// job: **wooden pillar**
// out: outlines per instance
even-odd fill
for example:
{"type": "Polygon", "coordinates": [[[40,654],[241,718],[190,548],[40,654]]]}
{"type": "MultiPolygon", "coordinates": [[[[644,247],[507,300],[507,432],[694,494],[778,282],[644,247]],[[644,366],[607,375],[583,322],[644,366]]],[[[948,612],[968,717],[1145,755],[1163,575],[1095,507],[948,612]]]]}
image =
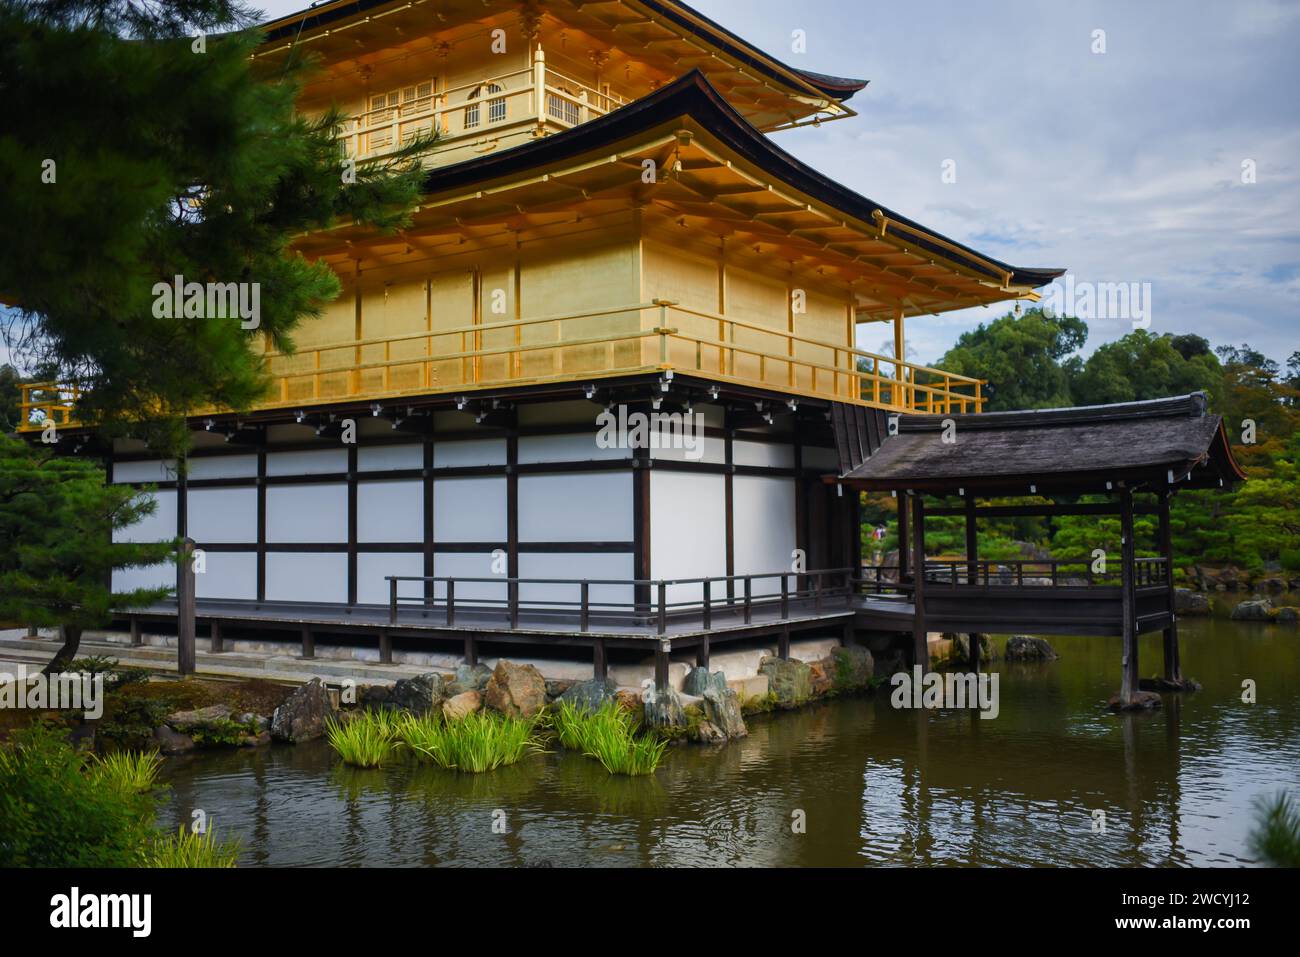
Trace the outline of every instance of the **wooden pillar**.
{"type": "Polygon", "coordinates": [[[710,646],[709,637],[706,633],[702,638],[696,649],[696,665],[707,670],[710,664],[710,646]]]}
{"type": "Polygon", "coordinates": [[[391,664],[393,660],[392,653],[392,641],[390,633],[386,631],[381,631],[379,638],[379,646],[380,662],[384,664],[391,664]]]}
{"type": "Polygon", "coordinates": [[[981,652],[980,643],[982,636],[977,633],[969,633],[968,638],[970,650],[969,663],[972,672],[979,672],[981,663],[981,652]]]}
{"type": "Polygon", "coordinates": [[[303,625],[301,629],[301,637],[302,657],[305,659],[311,659],[315,657],[315,644],[313,635],[310,626],[303,625]]]}
{"type": "Polygon", "coordinates": [[[138,618],[132,617],[129,622],[130,630],[130,643],[132,647],[140,647],[143,643],[142,627],[138,618]]]}
{"type": "Polygon", "coordinates": [[[778,635],[778,657],[782,660],[790,660],[790,633],[788,624],[782,626],[781,630],[778,635]]]}
{"type": "Polygon", "coordinates": [[[895,383],[894,388],[898,394],[891,396],[895,407],[907,407],[908,403],[905,385],[906,371],[901,363],[906,360],[905,351],[904,313],[900,308],[893,322],[894,346],[895,358],[899,361],[895,363],[895,383]]]}
{"type": "MultiPolygon", "coordinates": [[[[39,631],[37,625],[28,625],[26,636],[28,638],[39,638],[39,631]]],[[[131,620],[133,631],[136,625],[135,619],[131,620]]]]}
{"type": "Polygon", "coordinates": [[[1168,682],[1181,682],[1182,676],[1176,614],[1176,596],[1173,575],[1173,560],[1172,537],[1170,522],[1170,492],[1166,490],[1159,495],[1159,528],[1160,548],[1165,561],[1166,573],[1167,600],[1169,616],[1169,623],[1163,633],[1164,677],[1168,682]]]}
{"type": "Polygon", "coordinates": [[[915,565],[914,575],[913,664],[920,666],[923,672],[928,670],[928,658],[927,629],[924,611],[924,511],[922,494],[917,493],[912,504],[912,516],[915,565]]]}
{"type": "Polygon", "coordinates": [[[478,659],[476,641],[472,635],[467,634],[464,640],[464,658],[466,666],[475,667],[478,663],[478,659]]]}
{"type": "Polygon", "coordinates": [[[194,541],[186,536],[182,542],[180,560],[177,567],[177,598],[178,616],[177,621],[178,651],[177,668],[179,676],[194,674],[196,664],[195,643],[196,621],[195,590],[195,576],[193,564],[194,541]]]}
{"type": "Polygon", "coordinates": [[[1122,679],[1120,691],[1120,703],[1126,706],[1132,702],[1139,689],[1138,637],[1136,632],[1134,582],[1134,560],[1135,552],[1132,490],[1127,485],[1121,489],[1122,579],[1122,679]]]}
{"type": "Polygon", "coordinates": [[[606,680],[608,676],[608,660],[605,639],[596,637],[593,642],[593,672],[595,680],[600,681],[606,680]]]}
{"type": "Polygon", "coordinates": [[[656,691],[661,693],[667,691],[669,680],[669,656],[671,648],[671,642],[662,640],[657,643],[655,658],[655,685],[656,691]]]}
{"type": "Polygon", "coordinates": [[[978,558],[976,504],[974,494],[967,492],[965,499],[965,543],[966,557],[968,561],[968,584],[974,585],[978,578],[978,558]]]}
{"type": "Polygon", "coordinates": [[[222,632],[222,627],[220,622],[214,620],[210,626],[210,652],[214,654],[224,653],[224,644],[222,632]]]}

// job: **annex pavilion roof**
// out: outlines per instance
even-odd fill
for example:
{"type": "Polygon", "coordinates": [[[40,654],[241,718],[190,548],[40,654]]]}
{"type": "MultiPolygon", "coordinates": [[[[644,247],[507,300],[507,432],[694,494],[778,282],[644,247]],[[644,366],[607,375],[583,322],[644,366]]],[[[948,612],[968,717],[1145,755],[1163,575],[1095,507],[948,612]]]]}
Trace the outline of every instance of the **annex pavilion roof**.
{"type": "Polygon", "coordinates": [[[896,434],[884,436],[875,451],[840,477],[846,484],[869,490],[917,490],[954,494],[959,487],[985,496],[1096,492],[1122,482],[1134,486],[1185,488],[1227,488],[1246,478],[1232,453],[1220,416],[1208,412],[1206,394],[1198,392],[1183,396],[1117,404],[1042,410],[943,415],[900,415],[896,434]],[[945,441],[946,419],[956,427],[947,430],[952,441],[945,441]]]}

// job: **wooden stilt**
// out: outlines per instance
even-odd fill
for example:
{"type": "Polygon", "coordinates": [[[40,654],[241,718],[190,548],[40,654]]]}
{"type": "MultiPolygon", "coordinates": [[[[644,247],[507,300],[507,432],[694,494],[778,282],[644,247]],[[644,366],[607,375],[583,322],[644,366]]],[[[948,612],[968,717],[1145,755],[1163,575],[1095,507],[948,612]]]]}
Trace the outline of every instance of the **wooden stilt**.
{"type": "Polygon", "coordinates": [[[307,659],[311,659],[315,657],[315,646],[314,637],[309,626],[303,626],[301,630],[302,658],[307,659]]]}
{"type": "Polygon", "coordinates": [[[392,651],[392,641],[390,633],[386,631],[381,631],[379,638],[379,642],[380,662],[384,664],[391,664],[393,660],[392,651]]]}
{"type": "Polygon", "coordinates": [[[783,626],[778,637],[778,657],[783,660],[790,660],[790,632],[788,626],[783,626]]]}
{"type": "Polygon", "coordinates": [[[1165,563],[1169,623],[1163,632],[1164,677],[1168,682],[1181,683],[1182,677],[1176,613],[1176,594],[1174,585],[1173,568],[1172,537],[1170,523],[1170,492],[1166,490],[1160,494],[1159,511],[1159,525],[1160,547],[1165,563]]]}
{"type": "Polygon", "coordinates": [[[929,670],[928,633],[924,611],[924,509],[922,496],[917,494],[911,504],[914,551],[915,558],[913,580],[914,585],[913,652],[913,665],[921,668],[923,673],[929,670]]]}
{"type": "Polygon", "coordinates": [[[706,634],[697,646],[696,653],[696,663],[698,667],[708,669],[710,664],[710,645],[709,638],[706,634]]]}
{"type": "Polygon", "coordinates": [[[221,622],[213,621],[210,626],[210,651],[214,654],[224,653],[224,645],[221,622]]]}
{"type": "MultiPolygon", "coordinates": [[[[35,638],[39,637],[39,632],[36,625],[29,625],[27,629],[26,638],[35,638]]],[[[134,628],[135,623],[134,619],[132,619],[132,624],[134,628]]]]}
{"type": "Polygon", "coordinates": [[[661,693],[668,689],[669,681],[669,668],[671,644],[669,641],[660,641],[657,646],[655,657],[655,690],[661,693]]]}
{"type": "Polygon", "coordinates": [[[130,630],[130,644],[133,648],[142,646],[143,642],[142,628],[139,619],[132,617],[129,622],[130,630]]]}
{"type": "Polygon", "coordinates": [[[476,641],[472,635],[466,635],[464,642],[464,658],[466,666],[475,667],[478,663],[478,659],[476,641]]]}
{"type": "Polygon", "coordinates": [[[970,633],[968,637],[970,649],[969,662],[972,672],[979,672],[981,661],[981,649],[980,645],[982,636],[977,633],[970,633]]]}
{"type": "Polygon", "coordinates": [[[605,639],[596,637],[593,642],[593,676],[598,681],[604,681],[608,676],[608,663],[605,639]]]}
{"type": "Polygon", "coordinates": [[[1121,489],[1122,579],[1122,634],[1123,638],[1122,677],[1120,692],[1120,702],[1122,706],[1131,705],[1139,690],[1138,637],[1136,631],[1134,583],[1134,562],[1135,552],[1132,489],[1126,486],[1121,489]]]}

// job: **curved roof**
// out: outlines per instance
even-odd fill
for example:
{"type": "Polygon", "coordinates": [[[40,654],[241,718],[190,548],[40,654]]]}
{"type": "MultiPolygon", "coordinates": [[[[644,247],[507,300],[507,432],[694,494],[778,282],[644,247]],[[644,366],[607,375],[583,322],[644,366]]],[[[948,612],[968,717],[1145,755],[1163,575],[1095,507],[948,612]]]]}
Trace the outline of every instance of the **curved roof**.
{"type": "Polygon", "coordinates": [[[536,170],[543,165],[611,145],[673,118],[689,116],[730,148],[774,178],[847,215],[867,223],[875,222],[882,230],[938,259],[953,262],[1000,284],[1034,288],[1045,285],[1066,271],[1061,268],[1032,268],[1009,265],[944,236],[836,182],[786,152],[744,119],[697,69],[661,89],[608,114],[552,136],[445,167],[430,170],[425,184],[428,194],[502,177],[536,170]]]}
{"type": "Polygon", "coordinates": [[[1030,494],[1031,484],[1039,491],[1080,492],[1101,490],[1108,483],[1125,482],[1153,487],[1212,488],[1231,486],[1247,477],[1234,458],[1220,416],[1209,413],[1204,392],[1155,400],[1059,409],[968,414],[899,416],[898,434],[886,437],[872,455],[841,478],[849,484],[872,489],[916,489],[954,493],[959,487],[985,494],[1030,494]],[[945,442],[945,421],[956,426],[945,442]]]}

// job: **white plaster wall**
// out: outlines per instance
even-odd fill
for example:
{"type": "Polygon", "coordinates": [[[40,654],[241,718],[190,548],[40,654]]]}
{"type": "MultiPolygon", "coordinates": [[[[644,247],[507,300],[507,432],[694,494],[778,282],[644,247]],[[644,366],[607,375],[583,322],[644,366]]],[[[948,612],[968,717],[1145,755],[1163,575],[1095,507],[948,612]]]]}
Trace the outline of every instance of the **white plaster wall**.
{"type": "MultiPolygon", "coordinates": [[[[788,478],[773,478],[737,475],[733,479],[733,497],[735,573],[739,575],[789,571],[793,563],[792,552],[796,546],[795,480],[788,478]]],[[[780,583],[778,579],[756,580],[753,585],[753,594],[780,593],[780,583]]]]}
{"type": "Polygon", "coordinates": [[[518,458],[521,464],[558,462],[574,462],[631,458],[633,452],[628,449],[598,447],[597,435],[594,431],[590,433],[534,436],[524,436],[519,439],[518,458]]]}
{"type": "MultiPolygon", "coordinates": [[[[724,576],[726,572],[726,538],[725,477],[715,475],[652,470],[650,477],[651,513],[651,576],[655,579],[694,578],[724,576]]],[[[702,585],[670,585],[667,594],[668,602],[698,601],[702,599],[702,585]]]]}
{"type": "MultiPolygon", "coordinates": [[[[363,603],[387,605],[389,601],[389,585],[384,576],[423,576],[423,553],[404,553],[359,553],[357,557],[357,576],[358,602],[363,603]]],[[[399,596],[423,598],[423,584],[418,582],[399,582],[399,596]]]]}
{"type": "Polygon", "coordinates": [[[434,468],[465,467],[491,465],[505,465],[507,456],[506,449],[506,440],[501,438],[435,442],[434,451],[434,468]]]}
{"type": "MultiPolygon", "coordinates": [[[[519,560],[519,578],[598,580],[631,580],[634,573],[632,554],[530,553],[520,551],[519,560]]],[[[580,586],[575,584],[539,584],[521,585],[520,592],[521,601],[576,603],[571,610],[576,614],[581,595],[580,586]]],[[[590,602],[616,602],[630,604],[635,597],[632,586],[604,585],[591,585],[590,602]]],[[[625,613],[628,608],[618,609],[625,613]]]]}
{"type": "Polygon", "coordinates": [[[506,507],[507,493],[506,478],[496,476],[473,476],[461,478],[442,478],[434,481],[434,533],[436,542],[505,542],[507,538],[506,507]]]}
{"type": "Polygon", "coordinates": [[[162,489],[151,494],[157,505],[154,514],[127,528],[114,530],[113,542],[152,542],[176,539],[177,526],[177,494],[174,490],[162,489]]]}
{"type": "Polygon", "coordinates": [[[267,487],[267,542],[318,543],[346,542],[348,533],[347,512],[347,486],[341,482],[313,485],[281,485],[267,487]]]}
{"type": "MultiPolygon", "coordinates": [[[[459,605],[463,600],[467,603],[475,599],[492,599],[504,602],[508,596],[508,590],[504,580],[507,576],[503,573],[494,573],[492,568],[493,556],[489,553],[471,553],[439,552],[434,555],[434,575],[439,577],[468,578],[501,578],[503,582],[457,583],[456,600],[459,605]]],[[[445,599],[446,583],[440,582],[435,584],[435,599],[441,601],[445,599]]]]}
{"type": "Polygon", "coordinates": [[[188,477],[190,481],[214,479],[241,478],[252,478],[257,476],[257,456],[253,454],[238,454],[236,455],[201,456],[190,459],[188,477]]]}
{"type": "Polygon", "coordinates": [[[175,460],[123,462],[114,462],[113,473],[113,483],[159,483],[177,480],[175,460]]]}
{"type": "Polygon", "coordinates": [[[204,489],[189,489],[187,497],[187,529],[189,536],[199,543],[255,543],[257,539],[257,488],[208,488],[204,489]]]}
{"type": "Polygon", "coordinates": [[[358,484],[357,506],[358,512],[358,542],[423,542],[423,484],[417,480],[397,481],[363,481],[358,484]]]}
{"type": "Polygon", "coordinates": [[[519,478],[519,536],[521,542],[591,541],[630,541],[633,536],[633,499],[631,472],[593,472],[546,475],[524,475],[519,478]]]}
{"type": "Polygon", "coordinates": [[[217,552],[207,551],[204,557],[205,572],[195,575],[195,595],[201,599],[256,599],[257,577],[257,552],[217,552]]]}
{"type": "Polygon", "coordinates": [[[373,471],[385,471],[423,468],[423,444],[402,444],[404,445],[358,447],[358,470],[362,472],[373,471]]]}
{"type": "Polygon", "coordinates": [[[739,465],[789,469],[794,467],[794,451],[792,446],[788,444],[737,440],[733,442],[733,463],[739,465]]]}
{"type": "Polygon", "coordinates": [[[266,600],[347,603],[347,555],[342,553],[284,553],[268,552],[266,570],[266,600]]]}
{"type": "Polygon", "coordinates": [[[276,452],[269,452],[267,456],[267,475],[272,476],[290,476],[310,474],[329,474],[346,472],[348,465],[348,453],[346,448],[341,447],[336,449],[276,452]]]}
{"type": "Polygon", "coordinates": [[[172,561],[151,566],[114,570],[112,574],[112,587],[115,592],[123,592],[141,588],[165,587],[174,588],[176,581],[176,566],[172,561]]]}

